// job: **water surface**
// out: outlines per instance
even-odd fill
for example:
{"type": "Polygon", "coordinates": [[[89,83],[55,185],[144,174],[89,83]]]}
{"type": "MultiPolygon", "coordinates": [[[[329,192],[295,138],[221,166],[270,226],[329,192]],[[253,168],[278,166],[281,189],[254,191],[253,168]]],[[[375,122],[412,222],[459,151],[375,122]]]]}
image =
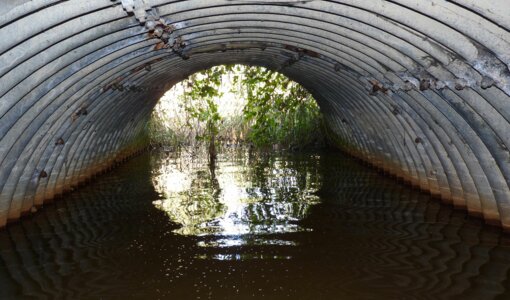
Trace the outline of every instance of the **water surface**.
{"type": "Polygon", "coordinates": [[[187,153],[182,154],[148,153],[134,159],[36,214],[0,232],[0,298],[137,299],[482,299],[509,299],[510,239],[500,231],[466,215],[378,173],[337,152],[289,153],[259,153],[239,149],[223,151],[214,167],[199,155],[187,153]]]}

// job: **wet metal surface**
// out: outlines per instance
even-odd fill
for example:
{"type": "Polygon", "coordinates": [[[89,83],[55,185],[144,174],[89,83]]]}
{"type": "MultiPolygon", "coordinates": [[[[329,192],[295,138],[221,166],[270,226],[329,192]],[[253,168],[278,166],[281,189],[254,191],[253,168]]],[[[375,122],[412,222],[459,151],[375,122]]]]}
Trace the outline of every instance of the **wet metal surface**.
{"type": "Polygon", "coordinates": [[[463,212],[455,211],[424,194],[397,183],[337,152],[326,152],[299,154],[251,154],[245,150],[234,150],[221,154],[215,168],[211,168],[205,160],[189,155],[178,156],[155,153],[142,155],[43,210],[38,214],[0,232],[0,299],[20,297],[86,299],[159,299],[283,299],[508,299],[510,283],[506,277],[510,268],[510,238],[497,228],[484,226],[480,220],[471,219],[463,212]]]}

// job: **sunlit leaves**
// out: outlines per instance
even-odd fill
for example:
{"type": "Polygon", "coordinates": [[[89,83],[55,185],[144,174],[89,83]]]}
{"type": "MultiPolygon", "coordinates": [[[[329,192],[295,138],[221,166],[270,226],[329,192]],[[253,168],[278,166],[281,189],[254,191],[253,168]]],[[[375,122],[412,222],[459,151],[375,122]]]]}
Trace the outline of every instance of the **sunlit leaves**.
{"type": "Polygon", "coordinates": [[[227,135],[237,131],[236,137],[241,136],[245,141],[250,142],[258,146],[269,146],[275,144],[290,145],[302,145],[314,142],[321,133],[321,118],[317,104],[308,91],[282,74],[260,67],[250,67],[239,65],[219,66],[194,74],[182,83],[184,92],[180,99],[182,107],[188,117],[185,122],[190,132],[195,132],[196,139],[210,141],[218,135],[227,135]],[[227,78],[228,90],[245,104],[241,116],[235,116],[225,120],[218,111],[218,99],[222,97],[222,85],[225,92],[223,79],[227,78]],[[235,120],[236,127],[224,128],[225,132],[221,132],[223,122],[233,124],[230,119],[235,120]],[[196,130],[201,127],[205,130],[196,130]]]}
{"type": "Polygon", "coordinates": [[[215,67],[194,75],[190,77],[185,85],[186,87],[183,99],[184,99],[184,109],[192,119],[188,119],[187,124],[192,130],[195,125],[194,121],[205,124],[206,129],[204,133],[196,136],[197,139],[210,141],[214,142],[214,138],[219,132],[219,125],[222,119],[218,111],[218,106],[214,99],[222,96],[219,90],[223,73],[224,75],[227,69],[223,66],[215,67]]]}
{"type": "Polygon", "coordinates": [[[247,103],[243,112],[246,121],[250,123],[251,127],[249,135],[250,140],[257,145],[261,146],[278,143],[283,144],[301,143],[313,136],[320,126],[320,116],[318,107],[315,101],[309,93],[300,85],[281,74],[261,67],[254,67],[246,69],[243,83],[247,90],[247,103]]]}

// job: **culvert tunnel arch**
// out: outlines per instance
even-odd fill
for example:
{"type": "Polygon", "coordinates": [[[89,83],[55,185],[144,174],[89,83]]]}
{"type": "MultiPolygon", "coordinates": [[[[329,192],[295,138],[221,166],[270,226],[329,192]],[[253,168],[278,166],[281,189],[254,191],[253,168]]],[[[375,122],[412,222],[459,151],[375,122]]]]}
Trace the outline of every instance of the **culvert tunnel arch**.
{"type": "Polygon", "coordinates": [[[317,100],[339,148],[411,183],[472,214],[508,229],[510,222],[510,153],[510,74],[510,7],[501,0],[484,3],[470,0],[442,1],[397,0],[393,1],[271,1],[214,0],[210,1],[103,0],[35,1],[6,1],[0,10],[0,226],[25,214],[139,150],[146,145],[144,129],[153,107],[166,90],[192,73],[215,65],[239,63],[264,66],[283,73],[309,89],[317,100]]]}

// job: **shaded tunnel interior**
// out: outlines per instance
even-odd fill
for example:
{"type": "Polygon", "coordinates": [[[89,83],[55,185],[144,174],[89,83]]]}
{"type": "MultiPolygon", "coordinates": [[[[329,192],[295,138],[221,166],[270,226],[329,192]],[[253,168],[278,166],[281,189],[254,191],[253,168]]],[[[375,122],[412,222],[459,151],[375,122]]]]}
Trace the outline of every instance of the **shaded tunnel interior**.
{"type": "Polygon", "coordinates": [[[263,66],[282,73],[306,87],[317,100],[329,128],[331,140],[342,150],[439,197],[444,201],[505,229],[510,229],[510,7],[505,1],[446,0],[341,0],[335,1],[297,0],[199,0],[179,1],[157,0],[70,0],[6,0],[0,7],[0,227],[31,211],[146,147],[148,141],[145,126],[158,99],[172,86],[197,71],[221,64],[242,64],[263,66]]]}

